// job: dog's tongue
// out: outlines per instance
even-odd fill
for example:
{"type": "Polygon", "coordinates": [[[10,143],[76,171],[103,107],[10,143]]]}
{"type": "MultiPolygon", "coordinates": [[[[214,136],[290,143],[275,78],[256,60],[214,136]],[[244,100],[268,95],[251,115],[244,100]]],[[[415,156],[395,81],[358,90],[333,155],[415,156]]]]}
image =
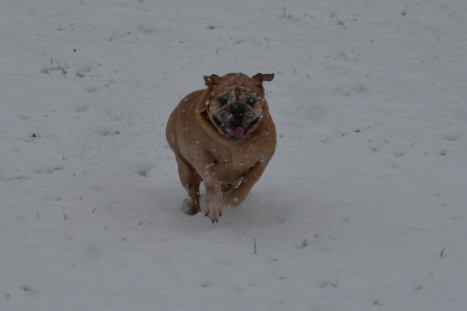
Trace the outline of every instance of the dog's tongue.
{"type": "Polygon", "coordinates": [[[230,136],[235,138],[238,139],[242,138],[244,134],[244,128],[240,126],[234,129],[232,128],[227,128],[227,131],[230,136]]]}

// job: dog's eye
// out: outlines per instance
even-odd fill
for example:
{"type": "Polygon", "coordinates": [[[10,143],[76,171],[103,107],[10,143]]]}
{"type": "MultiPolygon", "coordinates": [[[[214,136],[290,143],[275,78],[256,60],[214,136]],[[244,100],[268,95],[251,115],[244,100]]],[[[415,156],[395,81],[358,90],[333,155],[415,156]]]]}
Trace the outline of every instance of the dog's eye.
{"type": "Polygon", "coordinates": [[[227,96],[222,96],[218,98],[218,102],[222,105],[226,105],[227,104],[229,100],[227,96]]]}
{"type": "Polygon", "coordinates": [[[246,104],[250,105],[251,106],[252,106],[256,103],[256,99],[252,97],[250,97],[246,99],[246,104]]]}

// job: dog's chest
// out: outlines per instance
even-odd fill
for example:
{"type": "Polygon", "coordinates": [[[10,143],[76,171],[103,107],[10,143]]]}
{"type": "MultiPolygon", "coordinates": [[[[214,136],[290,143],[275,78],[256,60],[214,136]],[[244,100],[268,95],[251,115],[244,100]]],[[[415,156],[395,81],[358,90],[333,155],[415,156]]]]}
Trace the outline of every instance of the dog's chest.
{"type": "Polygon", "coordinates": [[[242,176],[252,167],[258,162],[265,158],[259,154],[257,149],[252,143],[251,145],[247,145],[241,148],[230,149],[221,147],[210,151],[215,160],[213,169],[221,180],[229,181],[233,182],[242,176]]]}

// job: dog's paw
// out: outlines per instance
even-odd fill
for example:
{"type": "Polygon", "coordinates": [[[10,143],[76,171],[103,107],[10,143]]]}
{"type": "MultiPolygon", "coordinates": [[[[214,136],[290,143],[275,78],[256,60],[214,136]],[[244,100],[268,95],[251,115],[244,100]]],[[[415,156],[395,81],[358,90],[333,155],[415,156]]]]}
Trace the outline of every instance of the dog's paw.
{"type": "Polygon", "coordinates": [[[207,217],[213,222],[211,223],[218,223],[219,218],[222,216],[223,208],[206,208],[205,215],[207,217]]]}
{"type": "Polygon", "coordinates": [[[200,210],[196,208],[191,199],[185,199],[182,205],[181,209],[184,214],[192,216],[196,215],[199,211],[200,210]]]}

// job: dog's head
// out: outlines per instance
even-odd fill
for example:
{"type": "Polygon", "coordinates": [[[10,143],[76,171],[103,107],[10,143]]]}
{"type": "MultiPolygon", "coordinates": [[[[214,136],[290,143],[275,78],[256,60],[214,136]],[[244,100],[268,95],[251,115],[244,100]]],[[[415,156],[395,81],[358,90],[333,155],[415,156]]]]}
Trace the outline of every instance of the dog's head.
{"type": "Polygon", "coordinates": [[[259,73],[250,78],[242,73],[231,73],[221,77],[217,75],[205,76],[205,82],[208,87],[208,94],[205,105],[206,111],[212,124],[220,133],[233,142],[238,142],[242,139],[258,125],[262,117],[267,104],[264,95],[263,81],[272,81],[275,74],[263,74],[259,73]]]}

